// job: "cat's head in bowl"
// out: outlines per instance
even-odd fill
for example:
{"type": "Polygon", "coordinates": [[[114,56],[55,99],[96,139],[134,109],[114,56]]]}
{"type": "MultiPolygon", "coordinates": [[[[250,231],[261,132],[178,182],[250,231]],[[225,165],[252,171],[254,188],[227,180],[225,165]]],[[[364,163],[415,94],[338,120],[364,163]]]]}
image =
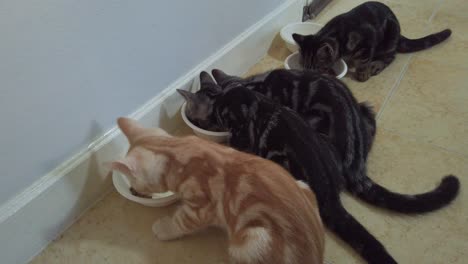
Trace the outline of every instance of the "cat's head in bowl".
{"type": "Polygon", "coordinates": [[[316,70],[322,73],[330,73],[333,67],[340,59],[339,54],[339,45],[337,40],[329,38],[320,38],[315,35],[307,35],[293,34],[292,36],[296,43],[298,44],[301,57],[301,62],[304,69],[311,69],[316,70]]]}
{"type": "Polygon", "coordinates": [[[118,126],[129,141],[130,147],[125,157],[107,164],[112,170],[118,171],[126,176],[130,183],[132,193],[137,196],[146,197],[150,197],[154,193],[163,193],[169,191],[167,186],[165,177],[168,172],[169,164],[169,159],[164,155],[155,153],[154,149],[158,141],[164,141],[165,138],[172,137],[160,128],[145,128],[141,126],[134,120],[126,118],[118,118],[118,126]]]}
{"type": "Polygon", "coordinates": [[[199,128],[211,131],[224,131],[221,126],[218,125],[213,112],[216,99],[219,96],[223,93],[223,89],[218,85],[208,73],[204,71],[200,73],[200,89],[194,93],[187,91],[178,89],[177,91],[182,95],[186,102],[185,114],[190,121],[199,128]]]}

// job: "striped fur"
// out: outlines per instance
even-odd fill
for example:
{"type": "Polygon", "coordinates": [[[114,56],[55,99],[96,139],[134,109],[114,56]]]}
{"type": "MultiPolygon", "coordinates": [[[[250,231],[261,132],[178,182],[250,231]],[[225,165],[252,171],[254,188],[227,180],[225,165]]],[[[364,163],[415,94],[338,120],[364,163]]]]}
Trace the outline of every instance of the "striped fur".
{"type": "MultiPolygon", "coordinates": [[[[282,69],[275,70],[243,79],[239,77],[229,75],[215,68],[212,73],[218,85],[223,91],[240,84],[254,91],[262,94],[277,103],[290,108],[295,111],[316,131],[328,137],[340,154],[345,171],[355,174],[357,169],[364,166],[375,135],[375,117],[372,108],[365,103],[359,104],[347,86],[342,82],[334,78],[311,71],[286,70],[282,69]]],[[[204,74],[204,84],[208,83],[210,77],[204,74]]]]}
{"type": "Polygon", "coordinates": [[[221,128],[229,129],[231,133],[230,145],[238,149],[256,154],[274,161],[290,171],[295,178],[307,182],[316,194],[324,224],[356,250],[370,263],[395,263],[392,258],[377,240],[344,209],[339,198],[339,193],[344,187],[365,201],[386,208],[408,213],[419,213],[434,210],[447,204],[456,197],[459,187],[459,181],[453,176],[446,177],[438,188],[433,191],[419,195],[402,195],[391,192],[373,182],[366,174],[366,160],[375,132],[375,125],[372,113],[366,105],[357,103],[345,85],[333,78],[324,77],[312,72],[277,70],[243,80],[237,77],[230,77],[217,70],[214,74],[221,86],[215,83],[207,73],[201,73],[202,89],[194,96],[184,96],[191,99],[194,108],[211,97],[212,112],[206,113],[204,119],[214,123],[221,128]],[[281,107],[275,103],[281,103],[291,108],[281,107]],[[293,110],[297,111],[302,115],[301,119],[293,110]],[[263,95],[250,90],[262,91],[263,95]],[[197,97],[206,97],[198,102],[197,97]]]}
{"type": "MultiPolygon", "coordinates": [[[[366,163],[368,154],[371,148],[376,131],[374,114],[371,108],[365,103],[358,103],[347,86],[335,78],[323,75],[310,71],[282,70],[280,69],[243,79],[235,76],[230,76],[219,70],[213,70],[213,74],[220,87],[224,90],[241,85],[267,96],[275,102],[288,107],[295,111],[316,131],[327,136],[338,152],[342,163],[347,190],[363,200],[380,207],[403,213],[423,213],[436,210],[450,203],[457,195],[459,187],[458,179],[452,176],[444,178],[438,188],[431,192],[416,195],[403,195],[392,192],[372,181],[367,175],[366,163]]],[[[208,78],[205,74],[203,84],[208,83],[208,78]]]]}
{"type": "Polygon", "coordinates": [[[120,118],[117,123],[130,142],[130,148],[125,158],[112,163],[112,167],[127,175],[135,191],[144,195],[154,192],[173,191],[181,197],[181,203],[173,215],[157,220],[152,227],[157,238],[161,240],[169,240],[193,233],[209,226],[216,226],[224,228],[228,232],[229,242],[228,252],[233,263],[271,264],[304,263],[323,264],[324,240],[324,231],[318,211],[315,195],[304,183],[295,181],[289,173],[273,162],[192,136],[179,138],[169,136],[160,129],[147,129],[140,126],[132,119],[120,118]]]}
{"type": "Polygon", "coordinates": [[[404,53],[423,50],[440,43],[448,38],[452,34],[449,29],[418,39],[408,39],[400,34],[400,25],[395,15],[389,7],[382,3],[372,1],[361,4],[348,12],[331,19],[316,35],[308,35],[292,34],[299,47],[305,69],[316,69],[324,73],[329,72],[332,66],[338,59],[343,58],[350,66],[355,68],[355,78],[359,81],[366,81],[373,75],[377,75],[393,61],[397,52],[404,53]]]}

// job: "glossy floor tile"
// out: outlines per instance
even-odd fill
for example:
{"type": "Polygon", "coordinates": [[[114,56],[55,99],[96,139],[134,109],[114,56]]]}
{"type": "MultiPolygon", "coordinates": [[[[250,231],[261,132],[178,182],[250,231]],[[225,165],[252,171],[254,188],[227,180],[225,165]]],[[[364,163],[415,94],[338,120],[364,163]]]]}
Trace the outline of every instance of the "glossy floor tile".
{"type": "MultiPolygon", "coordinates": [[[[402,215],[375,208],[354,198],[347,194],[342,195],[344,205],[369,231],[375,235],[399,263],[425,263],[429,264],[452,263],[465,263],[468,258],[468,253],[465,249],[468,245],[468,229],[465,225],[468,220],[468,198],[463,187],[461,194],[449,207],[430,214],[415,216],[402,215]]],[[[451,174],[460,176],[462,186],[468,185],[468,179],[466,175],[468,171],[468,158],[418,141],[407,139],[394,133],[379,128],[369,162],[369,176],[375,181],[393,191],[401,193],[414,194],[431,190],[438,184],[444,175],[451,174]]],[[[327,237],[326,260],[330,263],[344,264],[363,263],[348,247],[331,235],[327,237]]]]}
{"type": "Polygon", "coordinates": [[[121,264],[138,263],[179,263],[183,264],[200,263],[222,263],[226,258],[226,241],[225,236],[222,232],[212,229],[202,233],[171,242],[160,242],[153,235],[151,231],[151,225],[157,219],[172,212],[176,205],[163,208],[155,208],[145,207],[129,201],[123,198],[114,191],[88,212],[43,252],[30,263],[104,263],[121,264]]]}
{"type": "Polygon", "coordinates": [[[441,10],[437,12],[429,26],[429,32],[434,33],[449,28],[452,30],[452,37],[445,42],[428,50],[416,53],[415,56],[430,60],[436,61],[441,69],[443,69],[445,64],[448,64],[468,68],[468,16],[462,16],[458,14],[451,14],[445,11],[441,10]]]}
{"type": "Polygon", "coordinates": [[[450,65],[439,66],[438,62],[417,57],[411,61],[407,71],[398,88],[390,99],[379,121],[379,125],[383,127],[407,136],[467,155],[468,155],[468,96],[466,68],[450,65]]]}
{"type": "Polygon", "coordinates": [[[348,86],[359,101],[368,101],[373,107],[375,112],[379,113],[387,96],[397,84],[410,59],[410,55],[402,54],[398,54],[394,62],[385,69],[378,76],[373,76],[367,81],[363,83],[355,80],[348,74],[343,80],[348,86]]]}
{"type": "MultiPolygon", "coordinates": [[[[415,38],[447,28],[453,29],[453,35],[448,41],[430,49],[413,54],[399,54],[395,62],[377,76],[364,83],[356,82],[348,76],[342,79],[351,89],[359,101],[369,101],[378,112],[378,132],[368,165],[370,177],[387,188],[396,192],[413,194],[430,190],[436,186],[444,175],[453,174],[459,177],[462,187],[459,197],[448,207],[433,213],[417,216],[400,215],[372,207],[346,194],[342,196],[346,208],[371,232],[382,242],[399,263],[422,263],[427,264],[468,263],[468,198],[465,190],[468,183],[468,85],[468,6],[465,0],[382,0],[394,10],[402,25],[402,31],[405,36],[415,38]]],[[[226,236],[219,230],[212,229],[171,242],[158,242],[151,232],[151,225],[154,220],[171,212],[175,205],[164,208],[147,208],[131,202],[112,192],[102,201],[90,210],[32,261],[36,264],[49,263],[196,263],[210,264],[227,263],[226,236]]],[[[364,263],[357,255],[332,234],[327,234],[326,245],[326,262],[337,264],[364,263]]],[[[289,53],[280,38],[276,36],[266,56],[246,73],[248,75],[283,67],[283,61],[289,53]]],[[[334,0],[317,18],[315,22],[324,23],[337,14],[344,12],[365,1],[361,0],[334,0]]],[[[190,128],[182,127],[176,134],[181,135],[191,134],[190,128]]]]}

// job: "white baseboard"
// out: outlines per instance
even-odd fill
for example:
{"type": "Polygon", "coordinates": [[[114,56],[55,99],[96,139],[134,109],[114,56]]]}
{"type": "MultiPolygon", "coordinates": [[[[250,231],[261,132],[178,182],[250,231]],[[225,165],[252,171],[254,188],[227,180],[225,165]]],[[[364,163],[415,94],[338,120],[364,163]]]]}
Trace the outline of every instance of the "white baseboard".
{"type": "MultiPolygon", "coordinates": [[[[113,160],[124,154],[128,146],[126,140],[115,127],[84,149],[36,182],[24,191],[0,207],[0,263],[26,263],[73,223],[82,214],[111,190],[111,181],[108,172],[100,165],[105,161],[113,160]]],[[[301,21],[303,0],[287,0],[260,21],[249,28],[225,46],[169,86],[130,116],[139,120],[146,126],[160,126],[169,131],[173,131],[182,124],[179,112],[182,101],[181,97],[174,91],[178,89],[189,89],[192,84],[192,80],[197,79],[200,71],[216,68],[222,69],[229,73],[241,75],[262,58],[266,53],[274,37],[279,31],[282,26],[290,22],[301,21]]]]}

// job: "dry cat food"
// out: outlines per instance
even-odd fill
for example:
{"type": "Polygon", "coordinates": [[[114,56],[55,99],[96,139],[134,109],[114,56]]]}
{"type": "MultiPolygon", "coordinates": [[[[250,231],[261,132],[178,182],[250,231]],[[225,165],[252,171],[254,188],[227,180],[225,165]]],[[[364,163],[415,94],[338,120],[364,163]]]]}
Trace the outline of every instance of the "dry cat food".
{"type": "Polygon", "coordinates": [[[152,196],[143,194],[142,194],[138,192],[134,189],[131,186],[129,189],[132,195],[143,198],[150,198],[151,200],[152,196]]]}

